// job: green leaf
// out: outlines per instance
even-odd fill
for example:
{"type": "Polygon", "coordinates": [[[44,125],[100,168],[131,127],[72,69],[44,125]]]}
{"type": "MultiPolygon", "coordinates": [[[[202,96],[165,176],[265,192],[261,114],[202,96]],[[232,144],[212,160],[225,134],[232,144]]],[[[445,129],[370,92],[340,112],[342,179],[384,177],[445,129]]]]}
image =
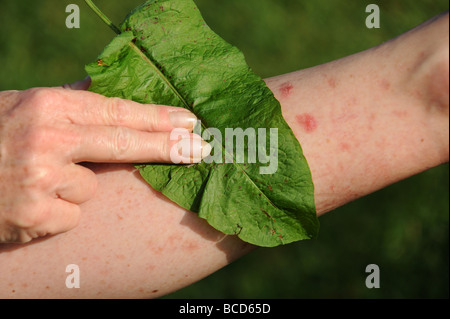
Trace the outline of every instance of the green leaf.
{"type": "MultiPolygon", "coordinates": [[[[182,207],[197,213],[214,227],[226,234],[237,235],[243,240],[256,245],[270,247],[316,237],[319,226],[314,203],[314,188],[309,168],[299,143],[282,116],[280,104],[262,80],[248,66],[242,53],[219,37],[207,26],[194,2],[190,0],[153,0],[145,3],[133,11],[125,20],[120,28],[122,32],[105,49],[97,61],[85,67],[92,80],[91,91],[105,95],[130,99],[138,102],[177,106],[189,109],[201,120],[204,138],[209,139],[208,133],[216,133],[210,143],[214,146],[213,157],[222,161],[210,163],[202,162],[194,166],[149,164],[138,165],[143,178],[154,188],[182,207]],[[266,157],[259,156],[255,164],[249,150],[242,154],[237,152],[233,137],[226,133],[239,128],[248,133],[256,133],[253,137],[265,143],[256,145],[256,154],[265,153],[266,157]],[[277,166],[274,174],[260,174],[271,165],[277,166]]],[[[254,140],[245,138],[244,149],[250,149],[254,140]]]]}

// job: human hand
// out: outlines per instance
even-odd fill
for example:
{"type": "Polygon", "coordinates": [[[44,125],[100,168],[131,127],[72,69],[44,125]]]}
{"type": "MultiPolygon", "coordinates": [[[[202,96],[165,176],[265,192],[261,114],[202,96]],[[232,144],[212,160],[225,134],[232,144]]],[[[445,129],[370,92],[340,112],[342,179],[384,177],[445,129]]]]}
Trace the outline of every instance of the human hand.
{"type": "MultiPolygon", "coordinates": [[[[184,109],[166,106],[144,105],[116,98],[108,98],[83,90],[89,86],[89,82],[85,81],[59,88],[35,88],[24,91],[10,91],[0,92],[0,243],[13,242],[25,243],[35,238],[67,231],[78,225],[80,214],[79,204],[86,202],[94,196],[97,185],[96,176],[92,171],[79,164],[85,162],[134,163],[147,162],[171,162],[175,159],[182,163],[200,162],[202,158],[202,149],[193,149],[190,157],[174,158],[173,149],[177,149],[178,141],[170,139],[170,132],[177,127],[192,130],[196,120],[196,116],[184,109]]],[[[190,139],[199,138],[191,133],[190,139]]],[[[205,146],[203,141],[200,146],[205,146]]]]}

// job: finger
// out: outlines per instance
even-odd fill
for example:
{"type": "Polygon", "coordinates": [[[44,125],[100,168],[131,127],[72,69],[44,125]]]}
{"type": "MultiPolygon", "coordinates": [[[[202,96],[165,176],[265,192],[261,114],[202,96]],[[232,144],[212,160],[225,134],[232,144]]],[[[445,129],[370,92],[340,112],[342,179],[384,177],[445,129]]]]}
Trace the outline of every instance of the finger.
{"type": "MultiPolygon", "coordinates": [[[[68,84],[68,88],[74,90],[80,90],[84,91],[88,89],[91,85],[91,79],[88,75],[84,80],[75,82],[76,83],[68,84]]],[[[65,85],[64,88],[66,88],[65,85]]]]}
{"type": "Polygon", "coordinates": [[[30,237],[35,238],[41,237],[47,235],[52,235],[61,233],[66,232],[74,228],[78,225],[80,219],[80,215],[81,211],[79,206],[75,204],[66,201],[62,199],[54,199],[49,206],[47,211],[45,213],[45,220],[41,223],[32,229],[27,231],[30,237]]]}
{"type": "Polygon", "coordinates": [[[96,176],[91,170],[85,167],[71,163],[62,169],[62,183],[56,187],[55,193],[58,197],[69,202],[76,204],[81,204],[93,198],[96,192],[98,183],[96,176]]]}
{"type": "Polygon", "coordinates": [[[89,76],[87,76],[84,80],[73,82],[75,83],[66,83],[61,87],[67,90],[88,90],[90,86],[91,82],[91,80],[89,76]]]}
{"type": "MultiPolygon", "coordinates": [[[[83,162],[133,163],[178,163],[188,163],[199,162],[203,158],[209,155],[211,149],[208,143],[204,142],[198,135],[192,134],[185,130],[186,134],[180,137],[170,133],[160,132],[152,133],[134,130],[122,127],[110,127],[104,126],[92,127],[84,127],[82,141],[78,148],[75,148],[72,154],[72,162],[76,163],[83,162]],[[181,140],[190,139],[200,141],[194,144],[190,154],[186,155],[185,147],[181,148],[181,140]],[[172,149],[180,149],[179,154],[174,156],[172,149]]],[[[185,141],[182,145],[186,145],[185,141]]]]}
{"type": "Polygon", "coordinates": [[[168,132],[176,128],[183,128],[192,130],[197,122],[197,118],[194,114],[183,108],[149,104],[141,104],[129,100],[117,98],[108,98],[101,95],[85,91],[61,90],[65,97],[65,104],[71,105],[65,111],[65,115],[72,123],[83,126],[92,125],[121,126],[143,131],[154,132],[168,132]]]}

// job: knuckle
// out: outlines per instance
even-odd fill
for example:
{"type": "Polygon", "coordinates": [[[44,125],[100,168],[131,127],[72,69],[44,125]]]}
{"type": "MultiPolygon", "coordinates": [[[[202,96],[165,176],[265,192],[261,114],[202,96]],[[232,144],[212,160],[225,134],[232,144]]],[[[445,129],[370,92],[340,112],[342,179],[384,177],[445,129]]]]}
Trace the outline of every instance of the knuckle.
{"type": "Polygon", "coordinates": [[[159,106],[153,106],[149,107],[145,115],[146,123],[147,126],[149,131],[157,131],[160,124],[160,120],[162,117],[161,113],[165,112],[164,111],[163,109],[158,107],[159,106]]]}
{"type": "Polygon", "coordinates": [[[47,166],[37,166],[32,164],[27,164],[22,167],[22,188],[30,193],[33,193],[37,190],[49,190],[55,187],[57,180],[57,174],[55,169],[47,166]]]}
{"type": "Polygon", "coordinates": [[[5,243],[24,244],[29,242],[33,239],[32,238],[28,233],[28,232],[18,228],[12,227],[8,227],[10,228],[6,230],[2,230],[0,233],[0,245],[1,243],[5,243]]]}
{"type": "Polygon", "coordinates": [[[154,141],[153,145],[155,152],[153,156],[155,161],[168,161],[170,158],[170,137],[165,134],[160,134],[160,136],[154,141]]]}
{"type": "Polygon", "coordinates": [[[45,221],[46,211],[43,206],[35,203],[33,205],[31,204],[22,205],[14,214],[14,219],[11,223],[19,230],[24,231],[28,233],[41,224],[45,221]]]}
{"type": "Polygon", "coordinates": [[[164,138],[161,138],[160,147],[161,160],[167,160],[169,159],[170,149],[170,138],[168,137],[164,138]]]}
{"type": "Polygon", "coordinates": [[[64,156],[69,151],[81,143],[82,137],[78,131],[70,127],[60,127],[56,125],[34,123],[36,124],[31,124],[22,131],[17,133],[17,139],[16,150],[22,152],[27,155],[33,155],[29,157],[31,158],[35,157],[41,154],[52,154],[64,156]]]}
{"type": "Polygon", "coordinates": [[[21,140],[22,146],[21,150],[22,150],[28,153],[39,154],[47,152],[49,148],[55,148],[56,145],[60,146],[61,139],[62,135],[60,131],[55,128],[37,124],[35,125],[30,125],[22,134],[21,140]]]}
{"type": "Polygon", "coordinates": [[[29,243],[32,239],[36,238],[34,236],[29,234],[29,232],[25,231],[21,230],[23,231],[19,231],[18,234],[17,240],[16,242],[20,244],[24,244],[29,243]]]}
{"type": "Polygon", "coordinates": [[[132,140],[130,131],[128,129],[121,127],[116,127],[113,134],[112,157],[113,159],[118,161],[127,159],[129,154],[132,150],[134,144],[132,140]]]}
{"type": "Polygon", "coordinates": [[[4,91],[0,92],[0,114],[3,116],[8,115],[8,114],[12,108],[13,109],[16,104],[17,106],[17,101],[20,100],[20,93],[17,91],[9,90],[11,91],[4,91]]]}
{"type": "Polygon", "coordinates": [[[61,91],[55,88],[34,88],[26,91],[26,101],[29,102],[29,106],[36,111],[43,111],[47,110],[53,105],[57,104],[61,97],[61,91]]]}
{"type": "Polygon", "coordinates": [[[108,98],[106,105],[105,112],[106,112],[105,117],[108,123],[118,125],[122,125],[126,123],[130,115],[130,108],[124,100],[119,98],[114,97],[112,98],[108,98]]]}

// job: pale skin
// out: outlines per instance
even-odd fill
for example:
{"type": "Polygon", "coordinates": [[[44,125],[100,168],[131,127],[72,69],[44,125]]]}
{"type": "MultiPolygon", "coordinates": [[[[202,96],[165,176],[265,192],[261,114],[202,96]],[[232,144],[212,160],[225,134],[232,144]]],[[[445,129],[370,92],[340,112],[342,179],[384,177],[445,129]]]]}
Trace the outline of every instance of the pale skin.
{"type": "MultiPolygon", "coordinates": [[[[449,63],[448,14],[445,14],[403,35],[380,46],[334,62],[270,79],[265,81],[282,104],[283,115],[300,142],[310,165],[314,183],[317,212],[319,216],[345,204],[410,176],[447,162],[449,157],[448,90],[449,63]]],[[[80,219],[77,227],[58,235],[35,240],[27,244],[3,244],[0,248],[0,297],[31,298],[150,298],[165,295],[201,279],[254,249],[233,236],[226,236],[215,230],[193,213],[180,208],[149,187],[139,176],[138,172],[129,164],[86,164],[96,176],[97,190],[94,197],[80,205],[80,219]],[[81,289],[66,289],[66,267],[69,263],[78,265],[81,273],[81,289]]]]}

